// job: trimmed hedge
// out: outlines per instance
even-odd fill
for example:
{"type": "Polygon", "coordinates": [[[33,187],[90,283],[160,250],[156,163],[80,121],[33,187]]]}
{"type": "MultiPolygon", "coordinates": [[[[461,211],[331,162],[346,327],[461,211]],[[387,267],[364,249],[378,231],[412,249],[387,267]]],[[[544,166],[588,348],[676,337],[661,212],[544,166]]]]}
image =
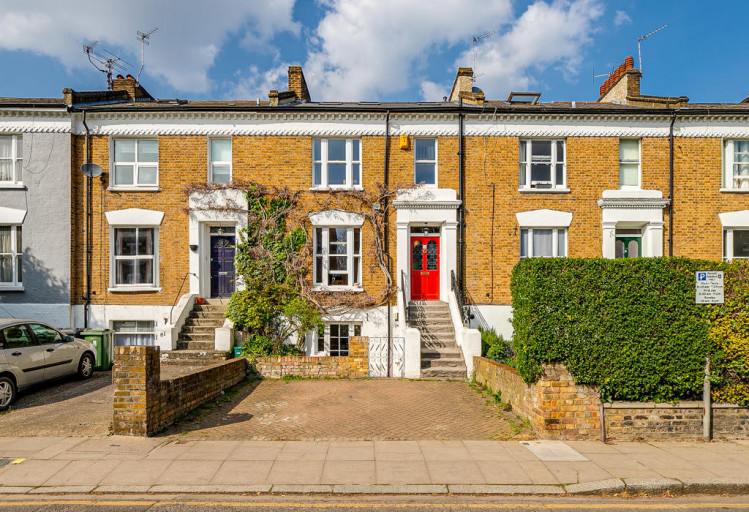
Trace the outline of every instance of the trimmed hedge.
{"type": "Polygon", "coordinates": [[[527,382],[537,380],[544,362],[563,362],[578,382],[598,386],[603,400],[669,401],[696,398],[702,394],[705,356],[710,356],[716,385],[716,398],[721,400],[720,386],[732,382],[731,400],[742,402],[742,370],[747,370],[749,320],[731,328],[738,333],[731,340],[726,333],[726,318],[749,318],[745,310],[749,279],[745,262],[712,262],[679,258],[593,259],[549,258],[528,258],[513,268],[511,284],[513,304],[514,349],[517,355],[517,368],[527,382]],[[711,306],[694,304],[694,281],[696,270],[723,270],[726,274],[726,304],[711,306]]]}

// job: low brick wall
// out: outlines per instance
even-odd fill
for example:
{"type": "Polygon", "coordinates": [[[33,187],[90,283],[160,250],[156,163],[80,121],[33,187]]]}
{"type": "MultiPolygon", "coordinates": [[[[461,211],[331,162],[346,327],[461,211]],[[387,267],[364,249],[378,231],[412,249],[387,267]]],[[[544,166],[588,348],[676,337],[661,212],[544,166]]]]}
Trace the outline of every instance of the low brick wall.
{"type": "Polygon", "coordinates": [[[247,363],[245,359],[237,359],[168,380],[160,380],[160,352],[159,347],[128,346],[115,348],[114,355],[113,380],[115,387],[113,403],[113,434],[121,435],[148,436],[172,424],[178,416],[186,413],[216,396],[223,390],[237,384],[246,378],[247,370],[247,363]]]}
{"type": "MultiPolygon", "coordinates": [[[[685,401],[675,404],[660,403],[622,402],[604,403],[604,414],[607,439],[623,441],[642,440],[694,440],[703,438],[703,403],[695,401],[685,401]]],[[[720,403],[712,405],[712,438],[717,439],[749,439],[749,408],[720,403]]]]}
{"type": "Polygon", "coordinates": [[[277,379],[287,376],[293,376],[305,378],[366,378],[368,374],[368,337],[350,337],[349,342],[349,356],[341,356],[310,357],[304,356],[264,357],[257,358],[254,364],[255,370],[262,378],[277,379]]]}
{"type": "Polygon", "coordinates": [[[503,402],[509,403],[518,414],[527,418],[539,437],[549,439],[600,439],[601,435],[599,414],[600,406],[599,394],[593,387],[575,384],[570,374],[562,364],[547,364],[543,366],[543,375],[536,383],[526,384],[515,368],[481,357],[474,357],[475,380],[495,393],[499,391],[503,402]]]}
{"type": "MultiPolygon", "coordinates": [[[[540,438],[552,439],[601,439],[600,420],[600,399],[595,387],[575,384],[570,374],[562,364],[543,365],[543,375],[536,383],[526,384],[515,368],[484,358],[475,357],[474,361],[476,381],[494,392],[500,391],[502,401],[509,403],[518,414],[527,418],[540,438]]],[[[606,440],[630,441],[635,440],[694,440],[703,438],[703,403],[695,401],[684,401],[677,404],[632,402],[603,403],[603,412],[606,440]]],[[[712,404],[712,438],[717,439],[749,439],[749,408],[730,404],[712,404]]]]}

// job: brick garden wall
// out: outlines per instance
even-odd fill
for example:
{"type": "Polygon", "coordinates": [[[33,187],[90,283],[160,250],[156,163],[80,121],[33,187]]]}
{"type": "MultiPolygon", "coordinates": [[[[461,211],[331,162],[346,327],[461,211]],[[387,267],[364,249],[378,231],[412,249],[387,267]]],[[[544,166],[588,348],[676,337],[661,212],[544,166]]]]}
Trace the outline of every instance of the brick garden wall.
{"type": "Polygon", "coordinates": [[[368,378],[368,337],[350,337],[349,342],[349,356],[341,356],[310,357],[304,356],[266,357],[257,358],[254,364],[255,370],[261,377],[271,379],[278,379],[288,376],[307,378],[368,378]]]}
{"type": "Polygon", "coordinates": [[[177,418],[216,396],[223,390],[237,384],[246,378],[247,364],[245,359],[237,359],[168,380],[160,380],[159,347],[127,346],[115,348],[113,375],[115,390],[113,401],[113,434],[121,435],[148,436],[172,424],[177,418]]]}
{"type": "MultiPolygon", "coordinates": [[[[528,419],[539,437],[553,439],[601,439],[599,414],[600,408],[599,394],[594,387],[574,383],[571,375],[562,364],[545,364],[543,375],[536,383],[526,384],[515,368],[484,358],[474,357],[475,380],[493,392],[500,392],[502,401],[510,404],[518,414],[528,419]]],[[[703,435],[703,403],[695,401],[684,401],[677,404],[660,403],[624,402],[604,403],[603,416],[607,440],[627,441],[640,440],[656,441],[661,440],[690,440],[701,439],[703,435]]],[[[749,439],[749,408],[730,404],[712,404],[712,435],[714,439],[749,439]]]]}
{"type": "Polygon", "coordinates": [[[550,439],[600,439],[599,398],[598,392],[592,387],[575,384],[567,369],[562,364],[552,364],[544,365],[543,375],[536,383],[526,384],[515,368],[481,357],[474,357],[475,380],[495,393],[500,392],[502,401],[510,404],[515,411],[528,419],[539,437],[550,439]]]}

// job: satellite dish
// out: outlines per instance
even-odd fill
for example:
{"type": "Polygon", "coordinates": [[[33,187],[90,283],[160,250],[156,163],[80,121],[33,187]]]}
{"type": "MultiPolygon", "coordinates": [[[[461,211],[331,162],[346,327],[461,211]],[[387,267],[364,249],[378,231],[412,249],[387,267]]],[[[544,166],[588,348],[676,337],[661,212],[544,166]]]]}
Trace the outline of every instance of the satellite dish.
{"type": "Polygon", "coordinates": [[[81,165],[81,172],[86,176],[92,178],[100,176],[102,173],[102,168],[98,164],[90,163],[86,163],[81,165]]]}

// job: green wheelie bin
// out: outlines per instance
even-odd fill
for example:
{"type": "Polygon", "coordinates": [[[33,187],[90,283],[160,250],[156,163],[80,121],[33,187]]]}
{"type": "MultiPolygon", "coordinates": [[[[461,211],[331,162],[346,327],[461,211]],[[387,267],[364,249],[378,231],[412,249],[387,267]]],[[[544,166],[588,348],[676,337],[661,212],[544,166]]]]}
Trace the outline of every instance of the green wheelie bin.
{"type": "Polygon", "coordinates": [[[91,342],[95,346],[97,359],[95,369],[105,371],[110,370],[113,364],[113,331],[109,329],[88,329],[81,332],[79,336],[87,341],[91,342]]]}

